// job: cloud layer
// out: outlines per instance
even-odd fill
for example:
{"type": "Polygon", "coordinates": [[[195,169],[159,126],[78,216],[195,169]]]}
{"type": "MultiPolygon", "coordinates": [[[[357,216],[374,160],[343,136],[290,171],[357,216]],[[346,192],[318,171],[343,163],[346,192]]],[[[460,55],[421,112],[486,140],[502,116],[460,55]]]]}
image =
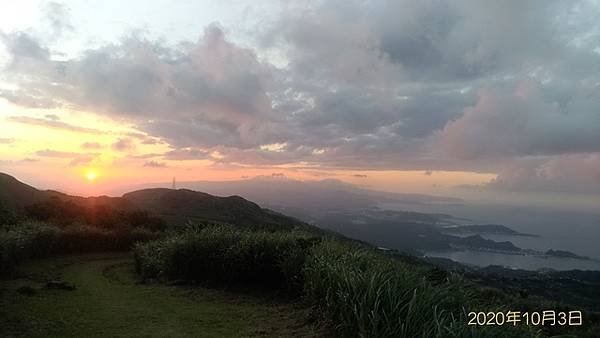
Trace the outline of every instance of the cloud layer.
{"type": "MultiPolygon", "coordinates": [[[[462,170],[499,173],[499,177],[487,186],[522,187],[589,191],[600,186],[597,170],[592,169],[600,153],[600,41],[594,18],[600,11],[594,2],[506,1],[493,4],[476,1],[349,1],[333,0],[289,5],[274,17],[266,17],[251,47],[234,43],[219,24],[209,25],[195,42],[170,43],[150,40],[139,34],[130,34],[119,41],[82,52],[79,58],[59,59],[41,36],[28,32],[1,33],[0,38],[11,58],[3,72],[3,80],[14,85],[0,90],[0,96],[18,105],[33,107],[66,107],[100,114],[131,123],[140,131],[165,142],[173,149],[161,156],[165,160],[211,159],[219,163],[254,165],[292,164],[325,168],[374,169],[462,170]],[[582,170],[569,170],[568,162],[581,166],[582,170]],[[276,60],[263,55],[277,55],[276,60]]],[[[12,121],[91,133],[94,129],[74,126],[60,120],[13,116],[12,121]]],[[[61,6],[48,8],[56,34],[77,32],[64,16],[67,10],[61,6]]],[[[121,151],[131,150],[131,139],[120,139],[112,148],[121,151]]],[[[165,163],[150,161],[147,166],[158,167],[165,163]]]]}

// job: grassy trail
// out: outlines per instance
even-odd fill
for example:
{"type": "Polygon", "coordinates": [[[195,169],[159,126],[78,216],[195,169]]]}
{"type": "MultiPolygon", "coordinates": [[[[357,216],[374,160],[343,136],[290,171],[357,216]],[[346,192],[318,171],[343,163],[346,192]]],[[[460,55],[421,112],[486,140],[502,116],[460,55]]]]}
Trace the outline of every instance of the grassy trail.
{"type": "Polygon", "coordinates": [[[312,329],[303,324],[304,313],[290,304],[278,302],[264,296],[234,294],[223,291],[200,288],[172,287],[158,284],[137,284],[131,258],[126,255],[95,255],[58,258],[38,261],[22,268],[22,278],[0,282],[0,336],[55,337],[229,337],[252,336],[286,337],[293,336],[314,336],[312,329]],[[44,283],[50,279],[60,279],[75,284],[78,288],[73,291],[44,289],[44,283]],[[37,292],[33,295],[23,295],[16,291],[21,286],[32,286],[37,292]]]}

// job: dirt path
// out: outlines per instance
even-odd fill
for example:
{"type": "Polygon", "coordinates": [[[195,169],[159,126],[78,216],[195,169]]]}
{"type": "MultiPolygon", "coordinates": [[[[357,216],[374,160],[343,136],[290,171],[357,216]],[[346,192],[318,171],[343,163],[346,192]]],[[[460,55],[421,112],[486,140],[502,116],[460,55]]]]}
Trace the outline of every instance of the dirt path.
{"type": "Polygon", "coordinates": [[[0,282],[0,336],[78,337],[208,337],[271,336],[312,336],[312,330],[303,324],[304,313],[291,305],[273,301],[264,297],[233,294],[227,292],[202,288],[180,287],[170,287],[159,284],[147,285],[137,283],[131,258],[125,255],[97,256],[71,257],[39,261],[23,268],[24,278],[0,282]],[[61,290],[50,290],[42,288],[47,280],[56,278],[76,284],[77,289],[73,291],[61,290]],[[25,295],[16,291],[23,286],[31,286],[36,292],[32,295],[25,295]]]}

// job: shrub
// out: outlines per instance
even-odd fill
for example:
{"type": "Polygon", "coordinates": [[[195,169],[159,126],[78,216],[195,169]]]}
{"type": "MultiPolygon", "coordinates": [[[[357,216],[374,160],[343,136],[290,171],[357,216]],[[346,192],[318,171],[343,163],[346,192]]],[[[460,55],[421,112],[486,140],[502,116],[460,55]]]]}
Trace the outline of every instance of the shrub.
{"type": "Polygon", "coordinates": [[[156,241],[136,245],[134,255],[138,272],[146,278],[185,279],[200,281],[221,285],[256,285],[279,288],[285,288],[290,291],[301,290],[304,260],[315,241],[307,234],[296,232],[276,232],[236,230],[228,226],[208,226],[203,228],[197,228],[156,241]]]}
{"type": "Polygon", "coordinates": [[[160,233],[154,232],[144,229],[105,230],[92,227],[78,226],[73,226],[61,228],[38,222],[25,222],[17,224],[5,226],[0,230],[0,276],[4,276],[14,271],[15,267],[25,259],[44,257],[53,254],[66,254],[107,251],[125,251],[130,249],[135,242],[159,238],[160,233]]]}
{"type": "Polygon", "coordinates": [[[8,224],[12,224],[17,222],[19,218],[12,207],[9,206],[8,203],[0,198],[0,226],[8,224]]]}
{"type": "Polygon", "coordinates": [[[450,275],[445,282],[433,284],[427,280],[424,268],[408,265],[364,247],[332,241],[326,241],[313,250],[306,263],[305,274],[304,292],[307,299],[338,336],[349,337],[469,337],[481,336],[524,337],[535,335],[528,328],[482,327],[467,326],[465,305],[478,303],[475,295],[458,275],[450,275]]]}
{"type": "Polygon", "coordinates": [[[62,226],[69,226],[77,224],[84,224],[98,228],[116,230],[124,228],[145,228],[154,231],[161,231],[166,229],[166,224],[164,220],[158,217],[152,215],[146,211],[121,209],[117,206],[108,204],[101,201],[91,200],[77,202],[72,200],[68,200],[55,196],[42,201],[29,205],[24,208],[25,214],[30,218],[38,221],[47,222],[62,226]]]}
{"type": "MultiPolygon", "coordinates": [[[[206,282],[217,286],[238,285],[256,285],[287,290],[296,295],[303,295],[304,300],[315,309],[314,313],[331,329],[333,336],[350,337],[536,337],[535,327],[517,326],[467,326],[466,308],[472,304],[484,304],[472,287],[455,274],[445,274],[441,278],[439,272],[427,267],[406,263],[365,246],[294,232],[252,232],[225,226],[211,225],[197,227],[189,226],[181,233],[154,241],[137,244],[134,249],[136,265],[139,273],[145,278],[184,279],[206,282]]],[[[480,311],[493,311],[502,309],[493,304],[487,304],[480,311]]]]}

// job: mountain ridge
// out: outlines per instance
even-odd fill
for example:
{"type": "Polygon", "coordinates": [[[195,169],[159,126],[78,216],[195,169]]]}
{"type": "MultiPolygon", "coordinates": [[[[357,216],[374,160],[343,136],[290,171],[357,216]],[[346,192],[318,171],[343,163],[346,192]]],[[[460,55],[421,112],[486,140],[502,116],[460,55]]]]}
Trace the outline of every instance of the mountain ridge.
{"type": "Polygon", "coordinates": [[[168,223],[175,224],[185,220],[217,221],[244,226],[257,226],[269,228],[281,227],[290,229],[296,226],[307,227],[312,227],[296,219],[262,207],[255,203],[237,195],[222,197],[188,189],[151,188],[130,192],[125,194],[121,197],[134,205],[145,210],[151,210],[166,219],[168,223]]]}
{"type": "Polygon", "coordinates": [[[54,208],[61,206],[65,208],[81,207],[94,211],[109,207],[117,211],[145,211],[153,215],[163,217],[168,224],[173,226],[187,223],[187,221],[198,221],[228,223],[233,225],[249,227],[259,227],[273,230],[280,229],[291,229],[297,227],[308,229],[317,229],[296,219],[262,207],[255,203],[236,195],[224,197],[215,196],[207,193],[183,189],[176,190],[164,188],[143,189],[127,193],[120,197],[101,196],[85,197],[70,195],[51,190],[40,190],[20,181],[11,175],[0,173],[0,207],[14,211],[18,214],[26,214],[26,209],[32,206],[43,209],[54,208]]]}

